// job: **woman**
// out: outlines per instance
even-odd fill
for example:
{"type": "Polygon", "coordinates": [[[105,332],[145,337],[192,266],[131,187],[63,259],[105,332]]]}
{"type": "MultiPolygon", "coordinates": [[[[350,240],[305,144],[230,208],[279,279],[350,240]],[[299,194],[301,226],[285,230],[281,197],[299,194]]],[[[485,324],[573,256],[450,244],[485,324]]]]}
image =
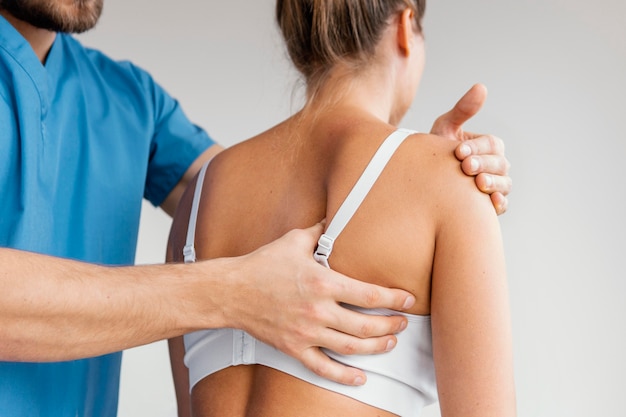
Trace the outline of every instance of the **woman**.
{"type": "MultiPolygon", "coordinates": [[[[181,414],[186,413],[188,378],[191,385],[191,407],[194,416],[417,416],[424,405],[439,399],[443,416],[515,416],[515,405],[505,271],[499,227],[489,197],[477,191],[471,179],[461,173],[453,153],[456,142],[397,128],[417,89],[423,69],[424,49],[421,21],[425,5],[424,0],[278,0],[276,14],[292,60],[307,82],[307,102],[300,112],[272,128],[219,154],[200,174],[195,189],[188,190],[174,219],[168,252],[169,261],[195,261],[194,245],[198,258],[228,257],[249,253],[289,231],[326,218],[328,227],[314,253],[319,262],[361,280],[411,291],[418,301],[406,315],[410,323],[399,336],[396,348],[389,353],[364,357],[344,356],[328,352],[333,358],[366,371],[367,383],[360,387],[349,387],[323,380],[298,362],[238,330],[228,328],[185,335],[187,374],[183,364],[183,340],[171,340],[171,353],[181,414]]],[[[400,314],[376,310],[369,314],[400,314]]]]}

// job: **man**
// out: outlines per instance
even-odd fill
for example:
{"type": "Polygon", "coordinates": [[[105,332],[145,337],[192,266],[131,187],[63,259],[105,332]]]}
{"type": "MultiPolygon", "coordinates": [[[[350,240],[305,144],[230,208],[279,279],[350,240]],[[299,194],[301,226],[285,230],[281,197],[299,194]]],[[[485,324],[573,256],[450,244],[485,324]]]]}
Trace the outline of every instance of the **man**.
{"type": "MultiPolygon", "coordinates": [[[[200,129],[189,122],[178,105],[145,72],[129,63],[116,63],[99,52],[86,49],[65,33],[86,31],[98,21],[103,0],[0,0],[0,266],[0,361],[0,415],[85,416],[112,416],[116,414],[121,350],[204,328],[239,327],[293,356],[320,375],[348,384],[364,384],[363,372],[334,363],[319,350],[319,345],[343,353],[375,353],[394,348],[395,334],[406,326],[403,318],[364,316],[341,308],[338,303],[403,310],[411,305],[414,299],[406,292],[377,287],[353,280],[317,265],[310,256],[323,226],[291,232],[275,242],[241,258],[212,260],[195,264],[132,267],[142,196],[172,214],[183,191],[203,163],[221,149],[200,129]]],[[[494,175],[481,174],[476,178],[480,188],[491,193],[497,211],[504,212],[510,183],[500,141],[478,136],[457,149],[464,169],[478,168],[468,174],[480,173],[480,164],[494,175]],[[497,155],[468,156],[467,151],[497,155]]],[[[450,112],[435,123],[434,133],[467,139],[461,125],[478,111],[484,99],[484,89],[477,85],[450,112]]]]}

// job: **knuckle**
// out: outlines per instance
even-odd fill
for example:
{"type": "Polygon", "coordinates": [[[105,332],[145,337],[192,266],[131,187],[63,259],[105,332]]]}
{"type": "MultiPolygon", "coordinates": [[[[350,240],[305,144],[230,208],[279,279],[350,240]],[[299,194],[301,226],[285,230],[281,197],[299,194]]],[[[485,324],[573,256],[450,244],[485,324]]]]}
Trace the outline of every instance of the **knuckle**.
{"type": "Polygon", "coordinates": [[[360,327],[357,336],[361,337],[362,338],[368,337],[372,335],[374,330],[374,326],[369,319],[368,321],[363,322],[360,327]]]}
{"type": "Polygon", "coordinates": [[[281,350],[283,350],[287,353],[293,356],[302,346],[298,343],[306,344],[309,338],[309,334],[306,330],[304,326],[299,325],[291,329],[290,334],[290,339],[282,343],[281,350]]]}
{"type": "Polygon", "coordinates": [[[307,236],[305,231],[300,229],[294,229],[289,231],[286,235],[287,235],[294,245],[299,246],[307,243],[307,236]]]}
{"type": "Polygon", "coordinates": [[[433,126],[432,128],[433,132],[439,132],[441,129],[441,125],[445,124],[446,119],[445,116],[446,115],[442,115],[438,117],[437,117],[433,124],[433,126]]]}
{"type": "Polygon", "coordinates": [[[329,368],[327,364],[323,361],[317,361],[308,368],[316,374],[324,377],[329,376],[329,368]]]}
{"type": "Polygon", "coordinates": [[[344,343],[341,353],[347,355],[352,355],[358,352],[358,348],[355,342],[349,342],[345,344],[344,343]]]}
{"type": "MultiPolygon", "coordinates": [[[[310,328],[303,323],[299,323],[295,328],[293,328],[292,332],[295,336],[295,340],[307,340],[311,339],[310,328]]],[[[315,312],[310,309],[308,309],[305,314],[306,314],[308,318],[315,317],[315,312]]]]}
{"type": "Polygon", "coordinates": [[[314,293],[319,291],[324,288],[325,284],[323,283],[324,279],[318,274],[312,272],[311,270],[307,269],[304,274],[304,278],[302,282],[304,286],[303,290],[307,292],[312,292],[314,293]]]}
{"type": "Polygon", "coordinates": [[[504,195],[507,195],[511,190],[513,186],[513,183],[511,178],[509,177],[507,177],[506,184],[506,186],[503,192],[504,195]]]}
{"type": "Polygon", "coordinates": [[[471,139],[463,142],[463,144],[465,144],[469,146],[471,150],[471,155],[473,155],[477,154],[480,147],[476,140],[475,139],[471,139]]]}
{"type": "MultiPolygon", "coordinates": [[[[313,303],[307,303],[304,308],[305,314],[309,321],[317,323],[322,322],[325,318],[325,313],[324,309],[317,304],[313,303]]],[[[310,330],[309,332],[308,328],[304,326],[298,329],[301,336],[309,336],[310,330]]]]}
{"type": "Polygon", "coordinates": [[[326,276],[318,274],[313,274],[308,281],[309,286],[312,293],[317,296],[325,296],[333,292],[333,284],[328,280],[326,276]]]}
{"type": "Polygon", "coordinates": [[[498,148],[501,153],[504,154],[505,150],[505,144],[503,140],[501,138],[497,137],[496,138],[498,144],[498,148]]]}
{"type": "Polygon", "coordinates": [[[284,237],[290,239],[297,239],[298,236],[300,231],[297,229],[293,229],[291,230],[290,230],[284,234],[284,237]]]}
{"type": "Polygon", "coordinates": [[[502,139],[496,136],[492,135],[487,135],[489,136],[490,144],[494,152],[497,154],[503,155],[504,153],[504,143],[502,139]]]}
{"type": "Polygon", "coordinates": [[[379,291],[375,289],[368,289],[365,293],[364,302],[365,300],[366,306],[367,307],[373,307],[377,305],[380,301],[381,299],[381,295],[379,291]]]}
{"type": "Polygon", "coordinates": [[[299,355],[300,351],[297,347],[297,346],[292,343],[286,343],[282,344],[277,344],[276,347],[277,348],[288,355],[299,359],[299,355]]]}

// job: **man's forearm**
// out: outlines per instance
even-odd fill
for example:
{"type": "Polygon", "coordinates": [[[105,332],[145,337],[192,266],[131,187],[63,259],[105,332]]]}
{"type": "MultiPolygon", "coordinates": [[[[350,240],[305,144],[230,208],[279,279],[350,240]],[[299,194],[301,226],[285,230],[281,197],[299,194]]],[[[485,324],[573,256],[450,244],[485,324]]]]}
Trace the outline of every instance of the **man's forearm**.
{"type": "Polygon", "coordinates": [[[245,256],[200,261],[192,264],[174,264],[128,267],[104,267],[8,249],[0,249],[0,357],[2,361],[60,361],[100,355],[201,329],[228,327],[239,328],[301,361],[307,367],[322,376],[344,384],[362,384],[366,380],[363,372],[332,360],[319,349],[323,347],[344,354],[366,354],[387,351],[395,346],[395,334],[406,327],[406,318],[400,315],[386,317],[353,312],[342,307],[340,302],[367,308],[407,309],[416,301],[412,295],[402,290],[384,288],[349,278],[318,264],[312,257],[313,248],[323,229],[322,224],[307,229],[291,231],[279,239],[245,256]]]}
{"type": "MultiPolygon", "coordinates": [[[[199,327],[200,319],[194,310],[196,304],[191,301],[194,290],[189,277],[183,277],[185,265],[169,265],[126,267],[105,267],[9,249],[0,249],[0,313],[0,360],[21,361],[51,361],[68,360],[99,355],[179,335],[199,327]]],[[[210,317],[204,317],[206,326],[222,324],[209,322],[210,317]]],[[[210,310],[210,299],[205,309],[210,310]]],[[[220,318],[213,313],[212,318],[220,318]]]]}

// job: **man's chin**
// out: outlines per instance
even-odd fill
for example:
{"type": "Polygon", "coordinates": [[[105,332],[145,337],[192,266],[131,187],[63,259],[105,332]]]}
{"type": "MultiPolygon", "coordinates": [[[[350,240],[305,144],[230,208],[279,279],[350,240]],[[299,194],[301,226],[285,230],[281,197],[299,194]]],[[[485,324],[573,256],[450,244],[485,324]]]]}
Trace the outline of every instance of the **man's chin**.
{"type": "Polygon", "coordinates": [[[97,23],[101,14],[103,5],[103,0],[99,0],[85,1],[69,10],[66,8],[55,6],[54,1],[40,0],[0,0],[0,8],[11,14],[12,16],[29,24],[35,27],[56,32],[71,33],[83,33],[93,28],[97,23]]]}

